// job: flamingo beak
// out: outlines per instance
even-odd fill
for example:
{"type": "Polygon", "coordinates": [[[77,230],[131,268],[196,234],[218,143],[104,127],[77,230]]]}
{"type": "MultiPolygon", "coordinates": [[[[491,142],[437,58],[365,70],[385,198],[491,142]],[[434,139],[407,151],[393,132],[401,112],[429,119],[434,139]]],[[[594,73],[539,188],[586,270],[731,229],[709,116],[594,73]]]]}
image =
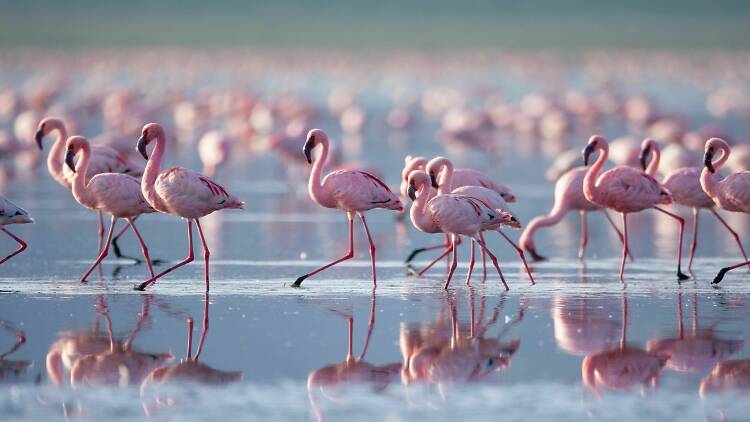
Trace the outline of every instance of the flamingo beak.
{"type": "Polygon", "coordinates": [[[303,147],[303,151],[308,163],[308,164],[312,164],[312,158],[311,153],[314,146],[314,142],[312,138],[308,138],[310,139],[307,139],[303,147]]]}
{"type": "Polygon", "coordinates": [[[144,158],[144,159],[148,160],[149,158],[146,149],[148,142],[147,136],[144,134],[139,138],[136,149],[144,158]]]}
{"type": "Polygon", "coordinates": [[[68,167],[75,173],[76,172],[74,159],[75,157],[75,151],[72,149],[68,149],[66,153],[65,162],[68,167]]]}
{"type": "Polygon", "coordinates": [[[437,181],[436,176],[434,172],[430,172],[430,176],[431,184],[433,188],[438,189],[439,187],[439,185],[437,181]]]}
{"type": "Polygon", "coordinates": [[[413,201],[417,200],[416,199],[416,185],[410,182],[407,192],[408,197],[413,201]]]}
{"type": "Polygon", "coordinates": [[[588,164],[589,158],[591,154],[593,152],[595,148],[595,144],[591,143],[589,144],[587,144],[587,145],[582,152],[584,160],[584,165],[587,166],[588,164]]]}
{"type": "Polygon", "coordinates": [[[43,149],[42,142],[44,135],[44,127],[43,125],[36,131],[35,136],[35,140],[40,150],[42,150],[43,149]]]}
{"type": "Polygon", "coordinates": [[[705,153],[704,158],[704,162],[705,166],[711,173],[715,173],[715,170],[713,166],[712,161],[714,153],[713,149],[709,148],[705,153]]]}
{"type": "Polygon", "coordinates": [[[640,163],[644,171],[646,170],[647,166],[648,157],[651,151],[651,149],[650,145],[645,148],[641,150],[641,153],[639,159],[640,159],[640,163]]]}

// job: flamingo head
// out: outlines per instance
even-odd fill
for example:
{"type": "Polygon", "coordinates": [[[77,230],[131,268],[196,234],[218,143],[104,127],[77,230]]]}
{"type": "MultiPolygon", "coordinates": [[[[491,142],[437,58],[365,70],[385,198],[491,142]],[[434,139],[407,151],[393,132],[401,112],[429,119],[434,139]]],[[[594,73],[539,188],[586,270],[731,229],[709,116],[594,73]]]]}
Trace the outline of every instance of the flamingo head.
{"type": "Polygon", "coordinates": [[[35,139],[36,143],[40,150],[44,149],[43,148],[42,143],[43,138],[53,130],[56,129],[62,129],[64,126],[63,122],[59,119],[55,118],[44,118],[39,124],[37,130],[35,134],[35,139]]]}
{"type": "Polygon", "coordinates": [[[708,142],[705,149],[704,158],[704,164],[707,169],[712,173],[715,173],[715,169],[713,165],[713,158],[715,154],[715,148],[709,143],[708,142]]]}
{"type": "Polygon", "coordinates": [[[408,185],[407,194],[412,201],[415,201],[417,198],[417,193],[420,186],[424,186],[430,184],[430,178],[424,170],[413,170],[409,175],[407,179],[408,185]]]}
{"type": "Polygon", "coordinates": [[[323,143],[329,141],[326,133],[320,129],[311,129],[308,133],[305,143],[303,147],[303,153],[304,153],[308,163],[312,165],[312,151],[318,144],[323,143]]]}
{"type": "Polygon", "coordinates": [[[648,158],[651,152],[652,146],[650,143],[648,143],[644,145],[644,146],[641,150],[639,159],[640,161],[641,166],[643,170],[646,170],[648,163],[648,158]]]}
{"type": "Polygon", "coordinates": [[[66,143],[66,151],[65,162],[72,172],[76,173],[76,166],[75,157],[78,152],[85,149],[89,149],[89,144],[85,137],[79,136],[71,136],[66,143]]]}
{"type": "Polygon", "coordinates": [[[589,158],[592,153],[598,148],[603,147],[602,143],[606,141],[601,136],[597,135],[593,135],[589,140],[586,146],[582,152],[584,160],[584,165],[588,165],[589,158]]]}
{"type": "Polygon", "coordinates": [[[508,212],[502,212],[500,216],[503,224],[504,225],[508,227],[519,229],[521,228],[521,224],[520,222],[512,213],[508,212]]]}
{"type": "Polygon", "coordinates": [[[136,150],[147,160],[149,159],[148,154],[146,148],[152,141],[160,137],[163,137],[164,133],[162,126],[157,123],[149,123],[144,126],[142,130],[142,134],[137,143],[136,150]]]}
{"type": "Polygon", "coordinates": [[[439,182],[438,177],[445,169],[447,167],[453,168],[450,160],[444,157],[436,157],[431,160],[426,164],[425,168],[430,177],[431,183],[433,188],[438,189],[439,187],[439,182]]]}

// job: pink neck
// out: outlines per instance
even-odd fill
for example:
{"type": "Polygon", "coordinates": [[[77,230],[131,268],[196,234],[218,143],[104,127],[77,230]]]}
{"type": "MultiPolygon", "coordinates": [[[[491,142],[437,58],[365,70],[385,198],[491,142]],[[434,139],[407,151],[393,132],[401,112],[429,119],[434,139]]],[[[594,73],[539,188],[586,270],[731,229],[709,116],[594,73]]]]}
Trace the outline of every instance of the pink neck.
{"type": "Polygon", "coordinates": [[[51,121],[46,124],[52,124],[53,130],[57,130],[57,137],[48,154],[47,161],[47,167],[49,172],[55,180],[66,185],[68,185],[63,176],[63,168],[65,145],[67,138],[67,133],[65,125],[60,122],[55,122],[51,121]]]}
{"type": "Polygon", "coordinates": [[[410,216],[413,223],[420,231],[431,233],[435,232],[437,229],[427,211],[427,203],[436,196],[436,191],[429,186],[429,181],[426,180],[417,186],[417,197],[412,206],[410,212],[410,216]]]}
{"type": "Polygon", "coordinates": [[[90,148],[88,144],[84,144],[80,151],[81,155],[76,166],[76,170],[72,182],[72,191],[73,195],[78,202],[90,208],[96,208],[96,200],[92,196],[87,187],[86,181],[91,153],[90,148]]]}
{"type": "MultiPolygon", "coordinates": [[[[720,177],[715,173],[711,173],[705,166],[702,170],[700,180],[701,185],[706,194],[713,199],[719,197],[721,192],[720,187],[719,189],[720,177]]],[[[729,156],[730,150],[723,144],[716,145],[721,152],[721,156],[716,160],[711,163],[716,173],[717,172],[723,167],[729,156]]]]}
{"type": "Polygon", "coordinates": [[[659,167],[660,161],[660,146],[654,141],[650,141],[651,156],[651,160],[644,172],[651,177],[655,177],[659,167]]]}
{"type": "Polygon", "coordinates": [[[586,173],[584,179],[583,187],[585,195],[591,202],[600,203],[596,200],[600,197],[600,192],[596,185],[596,181],[608,157],[608,145],[598,144],[597,148],[600,152],[600,154],[596,161],[586,173]]]}
{"type": "Polygon", "coordinates": [[[319,141],[321,146],[321,152],[319,156],[313,164],[312,170],[309,178],[308,191],[311,198],[317,203],[325,207],[331,208],[335,207],[329,194],[325,190],[322,185],[322,173],[327,160],[329,149],[329,143],[327,138],[323,138],[319,141]]]}
{"type": "Polygon", "coordinates": [[[155,182],[161,171],[161,163],[165,150],[165,137],[163,131],[159,131],[156,136],[156,144],[152,152],[152,155],[148,161],[143,174],[141,182],[141,189],[145,199],[154,208],[163,212],[168,210],[161,198],[156,191],[155,186],[155,182]]]}
{"type": "Polygon", "coordinates": [[[451,161],[446,159],[441,164],[440,176],[437,193],[441,195],[448,194],[452,192],[452,179],[454,171],[454,167],[451,161]]]}
{"type": "Polygon", "coordinates": [[[538,217],[531,220],[519,239],[519,245],[525,249],[535,249],[534,234],[538,229],[545,227],[553,226],[559,223],[567,213],[568,209],[560,206],[556,203],[548,216],[538,217]]]}

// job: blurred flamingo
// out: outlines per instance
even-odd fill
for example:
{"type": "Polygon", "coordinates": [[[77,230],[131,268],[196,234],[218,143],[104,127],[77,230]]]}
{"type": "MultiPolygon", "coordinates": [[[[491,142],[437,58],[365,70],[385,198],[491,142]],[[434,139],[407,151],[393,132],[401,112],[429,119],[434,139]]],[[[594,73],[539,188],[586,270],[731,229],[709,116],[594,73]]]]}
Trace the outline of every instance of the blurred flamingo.
{"type": "Polygon", "coordinates": [[[230,157],[232,148],[232,141],[220,131],[215,130],[205,133],[199,142],[198,147],[199,156],[203,165],[202,173],[211,178],[215,177],[216,171],[228,161],[230,157]]]}
{"type": "Polygon", "coordinates": [[[627,214],[652,208],[677,220],[680,226],[678,245],[677,278],[681,280],[690,278],[682,273],[681,268],[682,242],[684,229],[684,219],[657,206],[661,204],[669,205],[672,201],[671,194],[652,177],[631,167],[619,166],[600,174],[608,155],[608,142],[600,136],[594,135],[589,140],[583,152],[585,162],[587,165],[591,154],[598,150],[600,155],[584,177],[584,192],[586,199],[600,206],[612,209],[622,214],[624,238],[622,258],[619,277],[623,279],[628,250],[627,214]]]}
{"type": "Polygon", "coordinates": [[[143,290],[160,278],[174,270],[193,261],[192,225],[195,220],[201,240],[204,253],[205,267],[205,286],[209,289],[209,259],[210,255],[199,219],[215,211],[229,208],[244,209],[244,203],[226,191],[226,189],[199,173],[180,167],[174,167],[162,173],[161,163],[166,147],[166,137],[163,127],[156,123],[150,123],[143,127],[142,134],[137,144],[137,149],[148,162],[142,180],[141,191],[148,204],[159,212],[175,215],[187,220],[188,242],[188,256],[183,260],[136,286],[136,290],[143,290]],[[157,142],[150,160],[146,148],[153,141],[157,142]]]}
{"type": "Polygon", "coordinates": [[[19,248],[12,253],[1,260],[0,261],[0,265],[4,263],[27,248],[27,244],[23,240],[16,236],[4,227],[4,226],[12,224],[22,224],[33,223],[34,221],[25,210],[17,206],[3,196],[0,196],[0,230],[9,236],[19,244],[19,248]]]}
{"type": "Polygon", "coordinates": [[[322,172],[327,160],[329,149],[329,142],[327,134],[319,129],[312,129],[307,136],[303,149],[306,159],[313,167],[310,175],[308,191],[312,200],[322,206],[341,210],[347,213],[349,229],[349,251],[343,257],[299,277],[291,286],[298,288],[305,279],[354,256],[353,229],[354,216],[359,215],[369,242],[373,281],[373,285],[376,286],[375,247],[364,216],[364,212],[375,208],[403,211],[403,205],[399,199],[384,182],[367,172],[352,170],[339,170],[331,172],[321,181],[322,172]],[[322,153],[313,163],[312,150],[320,144],[322,153]]]}

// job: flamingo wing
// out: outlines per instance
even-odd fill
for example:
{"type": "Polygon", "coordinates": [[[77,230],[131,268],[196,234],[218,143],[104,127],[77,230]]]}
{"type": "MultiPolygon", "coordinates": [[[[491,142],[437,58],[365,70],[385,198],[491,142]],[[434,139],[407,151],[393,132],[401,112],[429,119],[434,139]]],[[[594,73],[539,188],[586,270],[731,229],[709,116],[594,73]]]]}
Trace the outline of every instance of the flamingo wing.
{"type": "Polygon", "coordinates": [[[750,171],[744,171],[742,172],[734,173],[725,178],[721,183],[723,192],[726,199],[736,206],[739,209],[750,212],[750,171]]]}
{"type": "Polygon", "coordinates": [[[329,173],[323,181],[324,187],[330,191],[331,195],[339,206],[339,208],[356,211],[362,211],[374,208],[387,208],[399,203],[398,199],[395,195],[384,182],[369,173],[361,171],[345,170],[339,170],[329,173]]]}

